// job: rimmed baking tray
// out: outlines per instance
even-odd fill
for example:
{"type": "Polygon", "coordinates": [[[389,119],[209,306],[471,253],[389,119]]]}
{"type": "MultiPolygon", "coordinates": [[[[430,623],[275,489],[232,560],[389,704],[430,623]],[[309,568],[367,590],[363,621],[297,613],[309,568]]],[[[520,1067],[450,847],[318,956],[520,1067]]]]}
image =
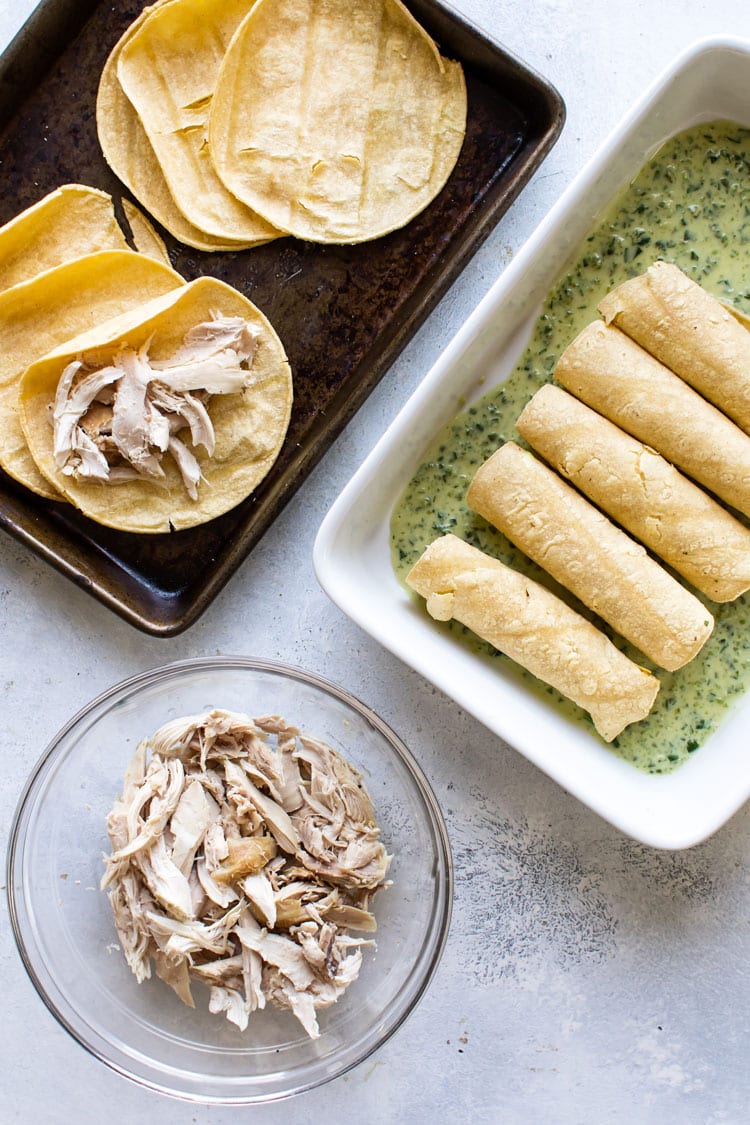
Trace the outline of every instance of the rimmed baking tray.
{"type": "MultiPolygon", "coordinates": [[[[116,532],[89,521],[66,504],[42,500],[0,472],[0,525],[135,626],[155,635],[173,635],[193,623],[220,590],[370,392],[552,147],[564,123],[564,103],[551,85],[452,10],[432,0],[407,0],[407,6],[438,42],[444,54],[462,61],[467,77],[469,112],[466,140],[452,177],[433,204],[401,231],[360,246],[319,246],[288,238],[242,253],[201,254],[164,235],[174,267],[189,280],[206,273],[219,277],[249,296],[269,317],[284,343],[294,373],[295,403],[287,440],[271,473],[251,497],[229,513],[198,528],[167,535],[145,536],[116,532]]],[[[145,5],[144,0],[43,0],[0,61],[0,166],[3,172],[0,225],[62,183],[80,182],[104,189],[119,201],[124,191],[103,160],[96,135],[95,102],[100,73],[111,47],[145,5]]]]}

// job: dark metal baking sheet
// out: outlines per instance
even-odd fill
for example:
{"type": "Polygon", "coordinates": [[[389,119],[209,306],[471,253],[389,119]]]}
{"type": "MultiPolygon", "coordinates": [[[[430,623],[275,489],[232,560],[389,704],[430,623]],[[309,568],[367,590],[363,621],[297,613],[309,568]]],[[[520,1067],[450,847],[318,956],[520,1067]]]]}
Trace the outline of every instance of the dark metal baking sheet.
{"type": "MultiPolygon", "coordinates": [[[[246,252],[206,254],[185,247],[164,234],[174,267],[188,279],[209,273],[230,283],[251,298],[271,320],[285,345],[294,374],[295,402],[287,439],[273,470],[255,493],[234,510],[203,526],[169,535],[142,536],[114,531],[91,522],[66,504],[42,500],[0,472],[0,524],[135,626],[157,635],[173,635],[194,622],[236,569],[372,389],[554,144],[564,121],[564,104],[555,89],[450,9],[432,0],[405,0],[445,53],[465,65],[469,98],[468,133],[457,166],[439,197],[405,228],[376,241],[355,246],[320,246],[286,238],[246,252]]],[[[79,182],[102,188],[119,200],[124,191],[103,160],[96,136],[95,101],[99,77],[110,48],[145,5],[143,0],[44,0],[3,56],[0,66],[0,157],[3,185],[0,201],[0,225],[64,182],[79,182]]]]}

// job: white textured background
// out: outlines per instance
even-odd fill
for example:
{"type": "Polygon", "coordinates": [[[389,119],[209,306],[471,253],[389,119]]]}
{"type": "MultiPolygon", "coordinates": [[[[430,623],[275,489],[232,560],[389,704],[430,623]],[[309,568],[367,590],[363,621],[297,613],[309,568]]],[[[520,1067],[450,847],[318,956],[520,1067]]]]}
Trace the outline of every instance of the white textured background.
{"type": "MultiPolygon", "coordinates": [[[[169,1101],[138,1089],[89,1058],[54,1022],[27,981],[11,938],[5,899],[0,904],[0,1125],[153,1122],[159,1125],[306,1122],[366,1125],[383,1122],[624,1123],[699,1125],[746,1122],[750,1115],[750,1071],[747,1064],[750,897],[747,863],[750,811],[744,810],[707,843],[687,853],[654,853],[612,830],[367,637],[326,600],[312,573],[311,551],[316,529],[332,501],[470,311],[561,192],[634,100],[676,53],[699,37],[720,32],[750,36],[748,0],[599,0],[457,0],[454,5],[554,82],[567,102],[568,120],[561,140],[521,196],[285,512],[202,619],[184,635],[167,641],[141,636],[6,535],[0,542],[0,688],[2,692],[0,790],[2,845],[24,779],[49,739],[70,715],[100,690],[135,672],[182,657],[224,652],[263,656],[305,665],[339,682],[383,714],[418,756],[446,813],[456,861],[456,903],[447,952],[429,993],[406,1025],[371,1060],[330,1086],[273,1107],[225,1111],[169,1101]]],[[[7,42],[33,6],[32,0],[0,0],[0,44],[7,42]]]]}

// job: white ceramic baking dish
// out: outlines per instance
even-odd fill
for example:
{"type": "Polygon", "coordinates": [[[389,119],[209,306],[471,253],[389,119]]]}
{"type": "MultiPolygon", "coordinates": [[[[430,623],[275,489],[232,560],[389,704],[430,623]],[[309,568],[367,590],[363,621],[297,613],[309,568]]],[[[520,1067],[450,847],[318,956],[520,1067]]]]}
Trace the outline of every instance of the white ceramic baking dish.
{"type": "Polygon", "coordinates": [[[677,58],[637,103],[560,199],[456,336],[334,504],[319,530],[313,555],[317,576],[326,593],[359,625],[608,821],[638,840],[660,848],[683,848],[696,844],[718,829],[750,796],[747,747],[750,736],[750,694],[740,700],[697,753],[673,774],[645,775],[617,757],[583,727],[563,717],[542,699],[526,690],[513,671],[476,655],[437,626],[400,586],[392,571],[389,553],[389,523],[393,505],[420,462],[423,451],[439,429],[468,402],[506,378],[527,341],[541,303],[604,208],[668,137],[699,122],[725,118],[750,126],[750,42],[724,37],[700,41],[677,58]]]}

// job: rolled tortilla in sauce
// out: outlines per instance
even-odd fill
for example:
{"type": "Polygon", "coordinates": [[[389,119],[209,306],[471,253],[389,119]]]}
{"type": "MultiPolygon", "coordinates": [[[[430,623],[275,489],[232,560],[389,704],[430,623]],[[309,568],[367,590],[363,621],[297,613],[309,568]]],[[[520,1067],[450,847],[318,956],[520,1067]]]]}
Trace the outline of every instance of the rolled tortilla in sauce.
{"type": "Polygon", "coordinates": [[[596,729],[605,741],[611,741],[629,724],[643,719],[650,711],[660,686],[658,679],[623,655],[601,631],[545,588],[449,533],[429,545],[407,576],[406,582],[427,601],[427,611],[438,621],[457,620],[537,677],[590,713],[596,729]]]}
{"type": "Polygon", "coordinates": [[[602,300],[598,308],[607,323],[615,325],[694,388],[746,431],[750,433],[750,332],[732,312],[715,297],[689,278],[675,265],[661,261],[651,266],[644,274],[624,282],[602,300]]]}
{"type": "Polygon", "coordinates": [[[613,519],[631,533],[706,596],[718,602],[732,601],[750,587],[750,531],[703,491],[675,469],[668,461],[559,387],[547,384],[534,395],[517,420],[518,433],[551,465],[613,519]]]}
{"type": "Polygon", "coordinates": [[[713,617],[702,603],[661,567],[642,547],[618,528],[548,467],[513,442],[507,442],[479,468],[466,495],[470,507],[500,530],[527,555],[655,663],[671,671],[681,667],[697,655],[713,629],[713,617]]]}
{"type": "Polygon", "coordinates": [[[729,505],[750,517],[750,437],[667,368],[617,328],[596,321],[586,327],[564,351],[555,368],[555,379],[570,392],[632,435],[656,450],[690,477],[702,484],[729,505]]]}

